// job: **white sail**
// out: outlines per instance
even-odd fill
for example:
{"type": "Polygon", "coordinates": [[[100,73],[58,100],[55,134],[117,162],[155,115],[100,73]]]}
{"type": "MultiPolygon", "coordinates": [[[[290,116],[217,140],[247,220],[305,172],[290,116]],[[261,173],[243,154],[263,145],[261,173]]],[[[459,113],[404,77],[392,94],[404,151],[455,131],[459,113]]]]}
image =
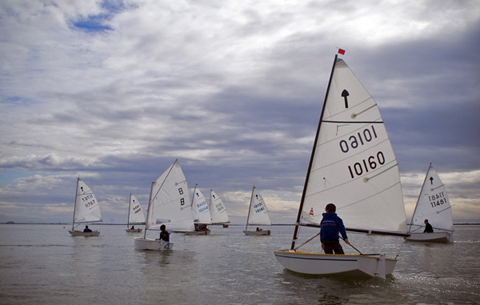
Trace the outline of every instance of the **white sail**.
{"type": "Polygon", "coordinates": [[[426,175],[422,189],[420,193],[414,213],[412,217],[412,225],[424,228],[425,226],[424,222],[426,218],[435,230],[436,229],[453,232],[453,220],[450,201],[449,201],[445,187],[431,163],[426,175]]]}
{"type": "Polygon", "coordinates": [[[211,220],[212,224],[215,224],[230,223],[226,208],[225,207],[220,197],[212,190],[211,189],[210,196],[210,205],[209,207],[211,215],[211,220]]]}
{"type": "Polygon", "coordinates": [[[376,103],[342,59],[337,59],[333,72],[329,91],[326,98],[317,141],[307,183],[302,213],[302,218],[310,223],[319,224],[327,204],[331,202],[335,204],[337,212],[342,218],[347,228],[407,233],[407,227],[403,199],[397,162],[382,119],[376,103]]]}
{"type": "Polygon", "coordinates": [[[130,194],[129,213],[128,225],[137,224],[145,224],[145,217],[141,206],[139,202],[133,194],[130,194]]]}
{"type": "Polygon", "coordinates": [[[193,193],[192,210],[194,221],[194,223],[203,224],[211,224],[211,219],[209,206],[203,194],[197,186],[196,186],[193,193]]]}
{"type": "Polygon", "coordinates": [[[102,221],[101,217],[101,213],[99,204],[94,194],[90,188],[78,177],[77,186],[76,197],[74,215],[74,223],[97,222],[102,221]]]}
{"type": "Polygon", "coordinates": [[[185,231],[192,231],[194,228],[187,182],[187,181],[177,159],[152,185],[147,216],[146,229],[157,229],[164,223],[168,230],[185,231]]]}
{"type": "Polygon", "coordinates": [[[264,201],[257,188],[254,185],[252,192],[251,200],[250,202],[249,213],[247,219],[247,225],[271,225],[271,219],[265,202],[264,201]]]}

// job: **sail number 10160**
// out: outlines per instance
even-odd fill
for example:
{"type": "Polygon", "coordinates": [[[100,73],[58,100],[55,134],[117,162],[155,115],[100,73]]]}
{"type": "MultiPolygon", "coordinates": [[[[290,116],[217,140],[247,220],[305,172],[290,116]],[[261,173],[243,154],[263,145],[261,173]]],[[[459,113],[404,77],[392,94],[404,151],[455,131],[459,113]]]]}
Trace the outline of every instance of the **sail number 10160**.
{"type": "Polygon", "coordinates": [[[360,176],[364,173],[368,173],[370,171],[368,170],[373,170],[377,168],[378,165],[382,165],[385,164],[385,159],[384,155],[382,151],[380,151],[375,155],[377,156],[371,156],[366,159],[364,159],[360,162],[357,162],[352,166],[349,165],[348,168],[352,179],[356,177],[356,176],[360,176]]]}

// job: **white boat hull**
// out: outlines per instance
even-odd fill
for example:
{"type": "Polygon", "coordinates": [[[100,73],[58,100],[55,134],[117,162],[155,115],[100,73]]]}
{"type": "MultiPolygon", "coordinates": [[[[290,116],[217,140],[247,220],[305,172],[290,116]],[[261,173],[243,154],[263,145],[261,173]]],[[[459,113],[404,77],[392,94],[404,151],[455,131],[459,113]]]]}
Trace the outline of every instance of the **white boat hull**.
{"type": "Polygon", "coordinates": [[[411,235],[412,236],[404,238],[408,241],[429,242],[445,242],[443,243],[453,242],[453,234],[448,232],[434,232],[432,233],[411,233],[411,235]]]}
{"type": "Polygon", "coordinates": [[[173,250],[173,243],[155,239],[147,239],[138,237],[140,238],[134,238],[135,248],[138,250],[155,250],[160,251],[169,250],[173,250]]]}
{"type": "Polygon", "coordinates": [[[261,231],[243,231],[245,235],[253,235],[257,236],[264,235],[270,235],[271,233],[271,231],[269,230],[265,230],[261,231]]]}
{"type": "Polygon", "coordinates": [[[273,251],[278,262],[283,265],[286,269],[299,273],[313,275],[332,275],[363,276],[374,277],[376,276],[383,277],[393,272],[397,261],[396,259],[384,259],[385,264],[384,267],[378,263],[381,261],[378,256],[350,255],[343,255],[325,254],[289,250],[273,251]]]}
{"type": "Polygon", "coordinates": [[[100,231],[85,232],[81,231],[73,230],[74,231],[70,230],[69,229],[69,233],[73,236],[83,236],[87,237],[92,236],[99,236],[100,232],[100,231]]]}
{"type": "Polygon", "coordinates": [[[126,229],[125,228],[126,232],[131,233],[137,233],[142,232],[142,228],[138,228],[134,229],[126,229]]]}

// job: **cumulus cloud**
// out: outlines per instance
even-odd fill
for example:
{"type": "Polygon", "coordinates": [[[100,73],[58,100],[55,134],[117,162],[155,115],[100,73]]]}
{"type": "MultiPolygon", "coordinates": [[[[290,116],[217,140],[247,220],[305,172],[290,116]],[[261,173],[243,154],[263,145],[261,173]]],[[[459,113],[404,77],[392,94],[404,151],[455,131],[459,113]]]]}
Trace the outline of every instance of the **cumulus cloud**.
{"type": "MultiPolygon", "coordinates": [[[[429,162],[438,165],[439,173],[478,177],[480,140],[476,135],[480,127],[475,115],[479,110],[476,89],[479,85],[480,55],[473,51],[479,48],[480,9],[475,1],[447,2],[418,1],[414,3],[385,1],[369,4],[353,1],[267,2],[209,1],[39,1],[1,1],[0,6],[0,25],[3,35],[0,44],[0,117],[0,177],[2,197],[2,215],[10,215],[10,211],[35,204],[38,211],[58,211],[58,219],[65,217],[64,208],[69,205],[77,176],[85,177],[109,216],[105,218],[121,221],[129,193],[133,192],[140,201],[147,202],[150,184],[178,157],[191,186],[197,183],[225,197],[227,207],[235,217],[246,217],[245,199],[254,182],[266,191],[272,204],[272,215],[278,222],[295,217],[336,46],[347,50],[346,61],[378,103],[399,163],[408,208],[415,200],[415,185],[410,186],[409,177],[421,177],[429,162]],[[47,178],[59,197],[53,200],[44,192],[31,195],[47,178]]],[[[478,195],[471,178],[458,183],[454,181],[447,188],[454,199],[463,199],[475,208],[478,195]]]]}

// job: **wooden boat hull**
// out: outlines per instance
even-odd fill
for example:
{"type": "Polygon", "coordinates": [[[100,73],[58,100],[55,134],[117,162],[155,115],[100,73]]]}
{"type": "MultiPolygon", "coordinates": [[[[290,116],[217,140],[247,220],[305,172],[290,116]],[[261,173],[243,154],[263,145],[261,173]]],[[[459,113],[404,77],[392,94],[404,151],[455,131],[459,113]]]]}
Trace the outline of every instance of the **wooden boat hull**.
{"type": "Polygon", "coordinates": [[[138,228],[134,229],[126,229],[125,228],[126,232],[131,233],[137,233],[142,232],[142,228],[138,228]]]}
{"type": "Polygon", "coordinates": [[[325,254],[288,250],[283,250],[279,251],[273,251],[278,262],[283,265],[286,269],[299,273],[311,275],[342,275],[364,277],[373,277],[377,276],[381,277],[393,273],[397,260],[395,259],[385,259],[384,269],[385,273],[383,274],[381,265],[379,265],[379,256],[349,255],[343,255],[325,254]]]}
{"type": "Polygon", "coordinates": [[[453,242],[453,234],[448,232],[435,232],[431,233],[411,233],[411,237],[407,237],[404,239],[408,241],[427,242],[442,242],[444,243],[453,242]]]}
{"type": "Polygon", "coordinates": [[[87,237],[94,236],[99,236],[100,232],[100,231],[85,232],[81,231],[73,230],[74,231],[70,230],[69,229],[69,233],[73,236],[83,236],[87,237]]]}
{"type": "Polygon", "coordinates": [[[246,235],[262,236],[260,235],[270,235],[271,233],[271,231],[270,230],[256,231],[246,231],[246,230],[242,232],[246,235]]]}
{"type": "Polygon", "coordinates": [[[155,250],[160,251],[169,250],[173,250],[173,243],[164,241],[162,240],[150,239],[146,239],[142,237],[141,238],[140,237],[134,239],[135,247],[137,250],[155,250]]]}

